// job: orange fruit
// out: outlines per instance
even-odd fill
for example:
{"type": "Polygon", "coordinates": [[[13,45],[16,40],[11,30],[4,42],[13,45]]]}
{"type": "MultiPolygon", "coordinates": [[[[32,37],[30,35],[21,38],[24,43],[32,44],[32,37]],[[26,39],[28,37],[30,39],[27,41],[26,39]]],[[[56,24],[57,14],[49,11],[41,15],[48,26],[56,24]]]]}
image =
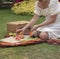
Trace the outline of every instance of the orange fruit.
{"type": "Polygon", "coordinates": [[[32,36],[34,34],[31,32],[29,32],[29,35],[32,36]]]}

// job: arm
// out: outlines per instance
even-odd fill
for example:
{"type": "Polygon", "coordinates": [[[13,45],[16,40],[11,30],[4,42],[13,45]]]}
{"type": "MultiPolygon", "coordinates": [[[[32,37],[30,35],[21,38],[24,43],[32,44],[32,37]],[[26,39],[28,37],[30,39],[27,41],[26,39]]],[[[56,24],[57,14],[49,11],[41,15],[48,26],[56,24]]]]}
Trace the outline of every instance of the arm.
{"type": "Polygon", "coordinates": [[[21,29],[19,29],[15,32],[18,34],[22,31],[25,32],[26,30],[27,29],[34,25],[37,20],[38,20],[39,16],[35,14],[34,14],[33,18],[31,20],[26,26],[21,29]]]}
{"type": "Polygon", "coordinates": [[[38,25],[38,27],[44,26],[54,23],[56,20],[57,15],[53,15],[49,17],[51,18],[50,19],[46,21],[45,21],[38,25]]]}
{"type": "Polygon", "coordinates": [[[25,29],[30,27],[33,26],[38,19],[40,17],[38,15],[34,14],[33,18],[31,20],[24,28],[25,29]]]}

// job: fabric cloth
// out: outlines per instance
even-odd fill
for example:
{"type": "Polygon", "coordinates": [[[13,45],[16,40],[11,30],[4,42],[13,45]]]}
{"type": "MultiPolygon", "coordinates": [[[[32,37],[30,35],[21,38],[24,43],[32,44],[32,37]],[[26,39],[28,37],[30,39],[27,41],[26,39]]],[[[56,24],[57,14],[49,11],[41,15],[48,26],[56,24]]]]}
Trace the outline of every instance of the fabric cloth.
{"type": "Polygon", "coordinates": [[[34,13],[40,16],[43,15],[47,18],[46,19],[45,21],[50,19],[50,16],[58,14],[57,15],[57,17],[55,23],[45,26],[41,27],[38,28],[37,31],[48,32],[50,40],[51,38],[54,39],[60,38],[60,2],[59,4],[58,0],[50,0],[50,2],[48,8],[44,9],[42,9],[39,7],[38,6],[38,0],[35,4],[35,8],[34,13]]]}

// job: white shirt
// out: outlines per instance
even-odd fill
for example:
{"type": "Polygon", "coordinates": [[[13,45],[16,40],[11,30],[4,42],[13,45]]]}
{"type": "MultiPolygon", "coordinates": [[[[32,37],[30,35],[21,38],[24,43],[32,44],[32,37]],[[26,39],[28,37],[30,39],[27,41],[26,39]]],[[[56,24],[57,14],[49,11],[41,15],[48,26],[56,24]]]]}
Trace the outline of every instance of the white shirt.
{"type": "Polygon", "coordinates": [[[60,3],[58,2],[58,0],[50,0],[50,2],[48,8],[45,9],[42,9],[40,7],[38,7],[38,1],[35,3],[35,9],[34,12],[35,14],[39,15],[39,16],[44,15],[46,17],[46,20],[49,20],[50,16],[57,14],[57,17],[55,23],[51,24],[51,25],[48,25],[41,28],[39,28],[37,29],[38,31],[47,31],[49,33],[50,36],[52,35],[53,36],[52,34],[50,35],[50,33],[53,33],[54,34],[54,37],[56,36],[56,37],[60,37],[60,3]]]}

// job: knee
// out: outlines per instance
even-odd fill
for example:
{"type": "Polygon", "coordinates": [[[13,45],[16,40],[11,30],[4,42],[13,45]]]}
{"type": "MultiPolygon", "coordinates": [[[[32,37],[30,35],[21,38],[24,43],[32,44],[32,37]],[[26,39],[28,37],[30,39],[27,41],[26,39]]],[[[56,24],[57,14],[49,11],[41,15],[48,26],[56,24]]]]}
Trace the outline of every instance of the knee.
{"type": "Polygon", "coordinates": [[[48,38],[48,33],[46,32],[41,32],[39,35],[39,37],[43,40],[47,40],[48,38]]]}

